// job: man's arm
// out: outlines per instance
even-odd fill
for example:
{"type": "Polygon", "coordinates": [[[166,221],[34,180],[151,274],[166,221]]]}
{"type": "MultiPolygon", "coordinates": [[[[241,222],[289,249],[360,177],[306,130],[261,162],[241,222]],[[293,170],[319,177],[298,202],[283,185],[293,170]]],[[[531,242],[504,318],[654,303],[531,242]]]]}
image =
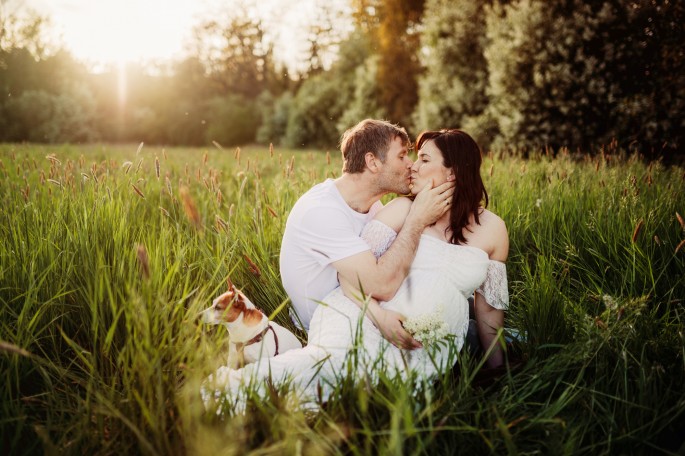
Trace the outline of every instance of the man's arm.
{"type": "Polygon", "coordinates": [[[359,291],[360,284],[365,294],[381,301],[386,301],[392,298],[407,275],[411,264],[414,258],[421,234],[425,227],[435,222],[448,210],[449,206],[446,202],[451,200],[454,189],[452,182],[447,182],[435,188],[428,185],[418,193],[395,240],[387,251],[377,261],[371,251],[367,251],[333,262],[332,266],[337,270],[340,282],[346,281],[359,291]]]}

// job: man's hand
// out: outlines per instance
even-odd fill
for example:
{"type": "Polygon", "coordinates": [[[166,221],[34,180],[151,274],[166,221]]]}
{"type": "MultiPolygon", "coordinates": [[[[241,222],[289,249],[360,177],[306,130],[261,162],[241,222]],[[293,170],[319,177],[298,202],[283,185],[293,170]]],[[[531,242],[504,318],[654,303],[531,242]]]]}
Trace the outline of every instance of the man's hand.
{"type": "Polygon", "coordinates": [[[444,183],[434,188],[431,180],[427,185],[418,192],[411,207],[410,211],[407,217],[407,222],[411,219],[423,227],[433,224],[451,208],[452,198],[454,191],[454,182],[450,181],[444,183]]]}
{"type": "Polygon", "coordinates": [[[402,325],[404,318],[402,314],[392,311],[379,308],[372,313],[372,320],[382,334],[384,338],[400,349],[405,349],[410,350],[423,347],[422,345],[412,337],[410,333],[406,331],[402,325]]]}

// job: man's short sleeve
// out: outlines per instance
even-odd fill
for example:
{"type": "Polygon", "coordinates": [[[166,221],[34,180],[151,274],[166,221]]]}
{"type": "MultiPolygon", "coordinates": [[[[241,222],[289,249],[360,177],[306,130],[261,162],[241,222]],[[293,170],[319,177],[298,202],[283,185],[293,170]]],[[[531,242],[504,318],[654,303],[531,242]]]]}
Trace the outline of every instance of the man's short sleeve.
{"type": "Polygon", "coordinates": [[[300,226],[302,236],[306,239],[307,247],[311,249],[312,254],[320,264],[325,265],[354,255],[369,250],[370,246],[359,236],[364,224],[355,223],[343,210],[330,207],[319,207],[308,210],[303,217],[300,226]]]}

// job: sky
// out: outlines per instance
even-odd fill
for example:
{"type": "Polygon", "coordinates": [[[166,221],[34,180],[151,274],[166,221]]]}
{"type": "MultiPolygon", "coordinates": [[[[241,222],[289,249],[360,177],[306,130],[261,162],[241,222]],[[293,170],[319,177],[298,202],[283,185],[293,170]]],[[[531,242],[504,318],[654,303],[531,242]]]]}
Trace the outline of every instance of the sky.
{"type": "MultiPolygon", "coordinates": [[[[31,9],[50,18],[51,30],[78,59],[94,64],[134,61],[163,60],[180,57],[185,50],[194,25],[203,17],[209,17],[237,0],[9,0],[9,6],[31,9]]],[[[317,0],[246,0],[247,4],[252,4],[268,29],[274,34],[274,52],[277,59],[291,66],[306,48],[304,31],[313,14],[317,0]]],[[[346,0],[329,0],[328,3],[346,4],[346,0]]]]}

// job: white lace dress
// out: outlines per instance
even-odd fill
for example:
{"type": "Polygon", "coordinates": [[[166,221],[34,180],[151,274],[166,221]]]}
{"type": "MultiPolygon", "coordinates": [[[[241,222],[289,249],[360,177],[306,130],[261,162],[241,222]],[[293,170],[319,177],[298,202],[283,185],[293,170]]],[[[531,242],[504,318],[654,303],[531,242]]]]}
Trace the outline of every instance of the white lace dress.
{"type": "MultiPolygon", "coordinates": [[[[493,307],[504,309],[509,304],[504,263],[489,260],[487,253],[475,247],[448,244],[432,236],[423,235],[407,277],[392,300],[382,303],[383,307],[399,312],[408,317],[418,316],[441,309],[451,336],[445,341],[412,351],[401,350],[386,341],[369,319],[364,317],[359,306],[344,296],[340,288],[331,292],[318,307],[311,320],[308,345],[301,349],[291,350],[273,358],[266,358],[237,370],[221,367],[202,386],[202,397],[208,407],[214,400],[223,399],[240,410],[245,404],[245,384],[262,391],[269,376],[274,383],[287,382],[293,387],[301,406],[307,407],[326,400],[350,369],[360,378],[373,380],[380,372],[404,375],[410,370],[417,372],[421,378],[429,379],[453,366],[468,328],[469,315],[467,298],[475,291],[482,293],[493,307]]],[[[369,244],[377,257],[384,253],[397,235],[392,229],[378,221],[371,221],[361,235],[369,244]]]]}

